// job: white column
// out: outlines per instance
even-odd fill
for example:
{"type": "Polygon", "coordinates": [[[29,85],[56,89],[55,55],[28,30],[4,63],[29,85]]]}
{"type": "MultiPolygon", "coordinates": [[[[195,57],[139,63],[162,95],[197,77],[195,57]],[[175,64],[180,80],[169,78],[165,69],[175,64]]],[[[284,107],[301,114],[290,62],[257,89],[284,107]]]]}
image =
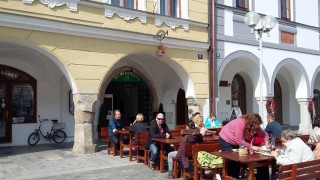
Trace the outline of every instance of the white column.
{"type": "Polygon", "coordinates": [[[260,99],[261,99],[260,97],[256,97],[258,104],[259,108],[259,112],[261,112],[262,109],[262,113],[260,115],[263,123],[262,128],[265,128],[268,122],[267,123],[267,119],[266,117],[268,113],[267,112],[266,106],[267,102],[267,99],[264,97],[262,97],[262,105],[260,99]]]}
{"type": "Polygon", "coordinates": [[[308,104],[310,100],[311,99],[304,98],[306,99],[297,99],[298,102],[300,107],[300,117],[299,132],[297,133],[309,133],[312,129],[311,116],[308,110],[308,104]]]}

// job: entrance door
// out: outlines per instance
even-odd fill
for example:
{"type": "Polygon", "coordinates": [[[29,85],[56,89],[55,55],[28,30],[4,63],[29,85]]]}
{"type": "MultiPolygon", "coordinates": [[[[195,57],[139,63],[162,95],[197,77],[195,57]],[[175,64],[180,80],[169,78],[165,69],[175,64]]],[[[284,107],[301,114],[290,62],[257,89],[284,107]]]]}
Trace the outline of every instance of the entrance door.
{"type": "Polygon", "coordinates": [[[282,113],[282,90],[279,82],[276,78],[274,85],[274,96],[276,112],[275,115],[275,119],[278,123],[283,124],[282,113]]]}
{"type": "Polygon", "coordinates": [[[232,104],[232,108],[235,107],[240,107],[242,114],[246,114],[246,88],[244,80],[239,74],[236,74],[233,79],[232,82],[231,92],[232,104]]]}
{"type": "Polygon", "coordinates": [[[9,114],[9,100],[8,94],[9,96],[8,90],[8,86],[6,82],[2,81],[0,81],[0,142],[10,142],[11,140],[11,124],[9,114]]]}

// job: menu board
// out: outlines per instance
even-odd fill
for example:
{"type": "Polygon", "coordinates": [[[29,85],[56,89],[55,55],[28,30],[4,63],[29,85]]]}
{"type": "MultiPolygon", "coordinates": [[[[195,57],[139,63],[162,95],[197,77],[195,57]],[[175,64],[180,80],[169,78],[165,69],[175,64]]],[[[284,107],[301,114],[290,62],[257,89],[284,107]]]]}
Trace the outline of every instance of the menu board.
{"type": "Polygon", "coordinates": [[[242,114],[240,107],[233,107],[231,111],[230,120],[230,121],[235,119],[243,115],[242,114]]]}

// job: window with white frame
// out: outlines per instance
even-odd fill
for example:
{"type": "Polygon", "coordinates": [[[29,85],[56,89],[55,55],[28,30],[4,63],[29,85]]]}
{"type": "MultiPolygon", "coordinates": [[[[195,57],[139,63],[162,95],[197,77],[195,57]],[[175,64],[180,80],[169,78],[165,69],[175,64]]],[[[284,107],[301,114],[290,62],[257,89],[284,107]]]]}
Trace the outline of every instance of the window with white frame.
{"type": "Polygon", "coordinates": [[[139,1],[137,0],[106,0],[107,5],[108,4],[111,4],[117,6],[124,7],[130,9],[137,9],[139,1]]]}
{"type": "Polygon", "coordinates": [[[179,9],[181,5],[180,4],[180,0],[159,0],[159,5],[158,3],[159,7],[160,11],[159,11],[161,15],[165,15],[174,17],[178,17],[182,16],[180,14],[180,9],[179,9]]]}
{"type": "Polygon", "coordinates": [[[188,0],[154,0],[154,12],[159,14],[168,16],[186,19],[188,19],[188,9],[189,11],[188,4],[188,0]]]}
{"type": "Polygon", "coordinates": [[[288,19],[290,19],[290,0],[281,0],[281,18],[288,19]]]}
{"type": "Polygon", "coordinates": [[[236,0],[236,7],[239,8],[249,9],[249,0],[236,0]]]}

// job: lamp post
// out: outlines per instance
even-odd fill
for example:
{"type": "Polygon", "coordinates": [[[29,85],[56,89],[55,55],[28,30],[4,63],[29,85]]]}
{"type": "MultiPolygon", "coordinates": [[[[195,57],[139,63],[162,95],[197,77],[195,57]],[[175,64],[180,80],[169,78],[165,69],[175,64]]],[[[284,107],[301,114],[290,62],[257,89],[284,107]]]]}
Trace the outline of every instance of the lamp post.
{"type": "Polygon", "coordinates": [[[259,77],[260,91],[260,109],[259,107],[260,114],[262,119],[263,117],[263,74],[262,69],[263,65],[262,50],[262,37],[263,33],[267,33],[268,37],[270,36],[270,32],[275,26],[277,22],[277,21],[274,16],[269,16],[269,15],[264,17],[261,22],[261,26],[260,28],[256,28],[256,26],[259,22],[260,20],[260,16],[256,12],[252,11],[246,14],[244,18],[244,23],[250,27],[251,29],[251,33],[257,32],[259,43],[259,58],[260,62],[259,65],[260,65],[259,69],[260,73],[259,77]]]}

